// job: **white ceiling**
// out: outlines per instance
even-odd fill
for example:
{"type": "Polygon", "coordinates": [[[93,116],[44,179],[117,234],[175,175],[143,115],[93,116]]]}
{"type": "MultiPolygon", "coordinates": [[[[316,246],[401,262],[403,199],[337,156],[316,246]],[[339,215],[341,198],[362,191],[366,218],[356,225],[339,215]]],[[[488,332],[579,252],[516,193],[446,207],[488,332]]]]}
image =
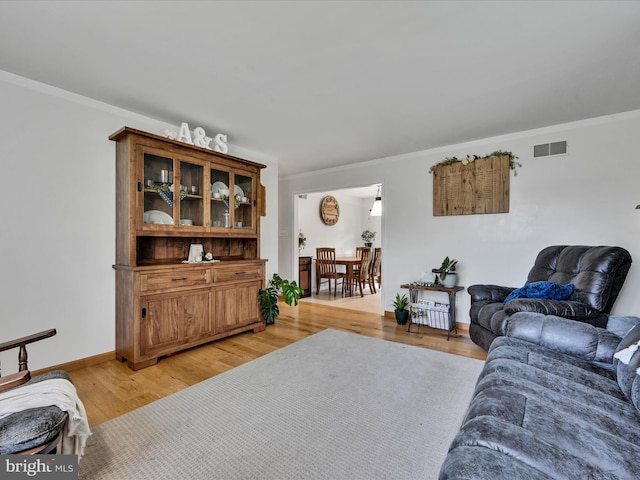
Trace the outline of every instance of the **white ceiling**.
{"type": "Polygon", "coordinates": [[[235,1],[104,1],[0,1],[0,69],[48,84],[177,125],[184,121],[213,133],[227,133],[230,142],[277,157],[281,175],[352,163],[640,108],[640,1],[411,1],[235,1]]]}

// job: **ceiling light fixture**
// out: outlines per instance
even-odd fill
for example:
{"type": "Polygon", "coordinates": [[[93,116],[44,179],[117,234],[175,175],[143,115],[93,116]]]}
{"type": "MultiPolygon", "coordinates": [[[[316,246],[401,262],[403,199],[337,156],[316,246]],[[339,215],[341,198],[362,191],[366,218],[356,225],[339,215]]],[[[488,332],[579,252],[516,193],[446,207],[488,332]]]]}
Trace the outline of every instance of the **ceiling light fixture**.
{"type": "Polygon", "coordinates": [[[380,189],[381,185],[378,185],[378,188],[375,200],[372,207],[370,211],[370,216],[382,216],[382,201],[380,189]]]}

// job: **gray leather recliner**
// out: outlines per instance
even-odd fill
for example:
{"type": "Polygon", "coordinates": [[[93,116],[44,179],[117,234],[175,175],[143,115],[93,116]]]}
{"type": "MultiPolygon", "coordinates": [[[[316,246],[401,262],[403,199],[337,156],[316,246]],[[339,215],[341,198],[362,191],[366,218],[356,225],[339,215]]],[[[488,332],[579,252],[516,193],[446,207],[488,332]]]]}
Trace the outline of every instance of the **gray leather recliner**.
{"type": "Polygon", "coordinates": [[[560,300],[521,298],[510,301],[505,306],[504,301],[515,288],[493,285],[471,285],[467,290],[471,297],[469,337],[487,351],[494,339],[505,334],[506,322],[510,316],[518,312],[530,312],[557,316],[588,323],[597,327],[605,327],[609,314],[625,280],[632,261],[629,253],[625,248],[608,246],[571,246],[561,245],[545,247],[538,255],[533,266],[528,275],[526,284],[542,281],[573,285],[573,292],[567,300],[560,300]]]}

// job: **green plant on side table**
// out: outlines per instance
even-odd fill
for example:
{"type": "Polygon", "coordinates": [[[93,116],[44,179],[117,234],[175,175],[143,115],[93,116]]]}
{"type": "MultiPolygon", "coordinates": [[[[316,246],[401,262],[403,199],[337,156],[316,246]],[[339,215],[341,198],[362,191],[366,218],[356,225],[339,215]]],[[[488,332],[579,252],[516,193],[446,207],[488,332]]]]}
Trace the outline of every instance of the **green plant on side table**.
{"type": "Polygon", "coordinates": [[[304,292],[295,281],[291,282],[282,278],[277,274],[273,274],[272,278],[268,283],[265,289],[259,289],[257,299],[264,319],[266,324],[273,324],[279,313],[279,308],[278,303],[280,293],[286,304],[297,306],[300,299],[304,292]]]}
{"type": "Polygon", "coordinates": [[[443,261],[441,267],[438,269],[434,269],[433,272],[438,274],[439,281],[444,287],[451,288],[456,285],[457,277],[456,270],[456,266],[458,262],[456,259],[451,259],[447,256],[443,261]]]}
{"type": "Polygon", "coordinates": [[[398,292],[393,303],[394,310],[396,320],[399,325],[405,325],[408,319],[409,312],[407,308],[409,301],[405,293],[402,297],[398,292]]]}

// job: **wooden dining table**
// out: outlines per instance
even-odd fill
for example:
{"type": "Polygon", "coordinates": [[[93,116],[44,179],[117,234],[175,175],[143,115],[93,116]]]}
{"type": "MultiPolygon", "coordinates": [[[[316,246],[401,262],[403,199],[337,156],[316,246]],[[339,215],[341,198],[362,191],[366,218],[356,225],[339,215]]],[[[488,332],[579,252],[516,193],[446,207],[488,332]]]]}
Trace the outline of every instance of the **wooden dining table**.
{"type": "MultiPolygon", "coordinates": [[[[357,257],[353,257],[337,257],[335,261],[337,265],[344,265],[346,268],[346,273],[347,279],[353,278],[354,272],[354,266],[359,266],[362,259],[357,257]]],[[[316,261],[316,289],[318,291],[320,282],[319,269],[316,261]]],[[[349,281],[348,289],[349,291],[349,295],[352,296],[352,283],[353,282],[349,281]]]]}

